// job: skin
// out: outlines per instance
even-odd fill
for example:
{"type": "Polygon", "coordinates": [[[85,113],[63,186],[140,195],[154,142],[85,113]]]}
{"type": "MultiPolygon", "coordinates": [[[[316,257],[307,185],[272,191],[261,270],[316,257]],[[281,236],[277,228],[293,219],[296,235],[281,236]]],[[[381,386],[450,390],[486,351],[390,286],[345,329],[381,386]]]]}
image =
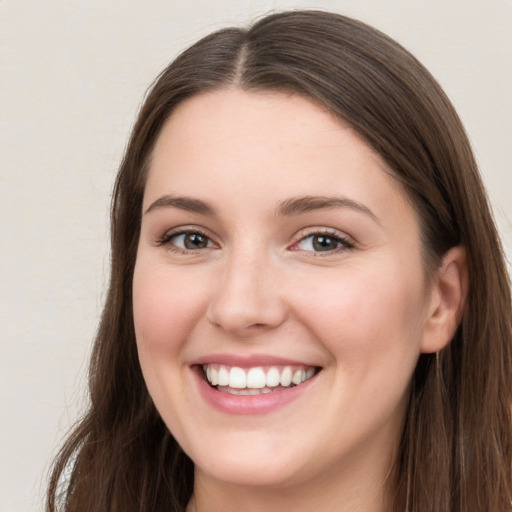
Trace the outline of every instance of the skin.
{"type": "Polygon", "coordinates": [[[464,294],[463,250],[456,248],[448,253],[434,279],[427,285],[421,253],[418,221],[410,202],[382,159],[350,128],[306,98],[278,93],[251,93],[232,88],[198,95],[179,105],[162,130],[153,153],[144,196],[142,227],[133,282],[135,327],[140,361],[148,389],[168,428],[196,465],[195,489],[189,511],[325,510],[375,512],[387,510],[386,482],[403,424],[411,376],[420,353],[438,351],[448,342],[456,326],[464,294]],[[296,360],[322,369],[299,398],[266,414],[231,415],[207,405],[198,388],[193,362],[210,354],[291,356],[296,360]],[[275,213],[288,199],[306,196],[343,197],[344,204],[301,211],[275,213]],[[183,229],[201,233],[209,243],[203,248],[191,250],[184,245],[183,229]],[[171,205],[163,196],[185,197],[206,202],[213,211],[190,211],[191,202],[171,205]],[[327,230],[335,248],[324,252],[314,249],[312,236],[327,230]]]}

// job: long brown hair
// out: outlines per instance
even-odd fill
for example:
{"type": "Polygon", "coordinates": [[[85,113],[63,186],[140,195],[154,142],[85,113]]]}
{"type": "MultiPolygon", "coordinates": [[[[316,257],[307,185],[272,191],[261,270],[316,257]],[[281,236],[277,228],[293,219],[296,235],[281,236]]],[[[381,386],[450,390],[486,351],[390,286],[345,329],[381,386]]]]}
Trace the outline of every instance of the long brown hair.
{"type": "Polygon", "coordinates": [[[317,11],[297,11],[268,15],[248,29],[226,29],[207,36],[180,55],[155,81],[140,111],[116,181],[111,215],[112,235],[111,282],[91,361],[89,378],[90,410],[70,435],[56,461],[49,485],[47,511],[79,512],[184,511],[193,489],[193,464],[176,443],[159,416],[146,389],[138,361],[132,315],[132,279],[140,227],[145,177],[152,149],[162,127],[178,103],[204,91],[232,86],[254,91],[281,90],[309,96],[352,125],[385,160],[403,184],[420,216],[426,272],[434,271],[449,248],[461,243],[467,250],[470,286],[461,325],[449,346],[438,355],[422,354],[414,374],[401,444],[389,484],[394,496],[394,512],[502,512],[512,510],[512,314],[510,288],[502,251],[477,167],[465,132],[449,100],[427,70],[397,43],[368,25],[339,15],[317,11]]]}

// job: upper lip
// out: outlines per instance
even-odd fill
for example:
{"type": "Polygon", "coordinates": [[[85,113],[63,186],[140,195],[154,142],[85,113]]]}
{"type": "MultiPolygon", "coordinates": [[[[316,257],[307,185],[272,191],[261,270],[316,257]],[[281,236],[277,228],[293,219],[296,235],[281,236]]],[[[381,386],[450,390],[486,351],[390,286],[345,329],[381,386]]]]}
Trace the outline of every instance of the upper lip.
{"type": "Polygon", "coordinates": [[[195,359],[190,365],[202,365],[215,363],[228,366],[234,366],[242,368],[248,368],[262,366],[293,365],[314,366],[316,367],[320,365],[314,363],[272,355],[266,355],[258,354],[246,355],[224,354],[209,354],[195,359]]]}

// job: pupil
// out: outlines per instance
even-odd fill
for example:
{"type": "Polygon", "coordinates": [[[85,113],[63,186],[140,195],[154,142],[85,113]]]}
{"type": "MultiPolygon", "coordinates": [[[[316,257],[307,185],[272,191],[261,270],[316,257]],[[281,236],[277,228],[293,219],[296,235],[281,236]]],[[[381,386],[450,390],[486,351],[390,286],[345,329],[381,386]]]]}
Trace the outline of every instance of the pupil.
{"type": "Polygon", "coordinates": [[[322,235],[314,236],[313,242],[313,246],[315,250],[320,251],[326,251],[333,250],[337,249],[337,245],[338,243],[336,239],[331,237],[322,235]]]}
{"type": "Polygon", "coordinates": [[[184,244],[187,249],[196,249],[205,248],[207,245],[207,238],[201,235],[196,233],[192,233],[185,236],[184,244]]]}

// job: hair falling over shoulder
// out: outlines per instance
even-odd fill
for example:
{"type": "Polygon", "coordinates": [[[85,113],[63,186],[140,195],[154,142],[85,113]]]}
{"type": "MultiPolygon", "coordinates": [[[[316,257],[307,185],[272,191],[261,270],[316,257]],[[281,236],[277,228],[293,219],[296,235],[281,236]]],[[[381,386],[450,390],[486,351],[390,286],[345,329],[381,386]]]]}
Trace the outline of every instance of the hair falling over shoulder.
{"type": "Polygon", "coordinates": [[[86,415],[71,432],[54,463],[47,497],[46,512],[110,512],[185,511],[193,489],[193,464],[168,431],[148,394],[138,360],[132,314],[132,281],[139,234],[145,177],[153,146],[165,121],[181,101],[202,92],[222,87],[289,92],[309,96],[351,125],[384,159],[407,190],[421,223],[426,273],[436,268],[447,250],[459,244],[467,250],[469,290],[461,324],[450,345],[440,353],[421,355],[414,375],[400,448],[388,484],[395,498],[393,512],[504,512],[512,510],[512,317],[510,287],[501,246],[469,142],[457,114],[438,84],[418,61],[393,40],[365,24],[340,15],[317,11],[290,11],[266,16],[247,29],[225,29],[207,36],[181,54],[155,81],[140,111],[116,179],[111,214],[111,270],[109,290],[91,358],[89,374],[90,407],[86,415]]]}

